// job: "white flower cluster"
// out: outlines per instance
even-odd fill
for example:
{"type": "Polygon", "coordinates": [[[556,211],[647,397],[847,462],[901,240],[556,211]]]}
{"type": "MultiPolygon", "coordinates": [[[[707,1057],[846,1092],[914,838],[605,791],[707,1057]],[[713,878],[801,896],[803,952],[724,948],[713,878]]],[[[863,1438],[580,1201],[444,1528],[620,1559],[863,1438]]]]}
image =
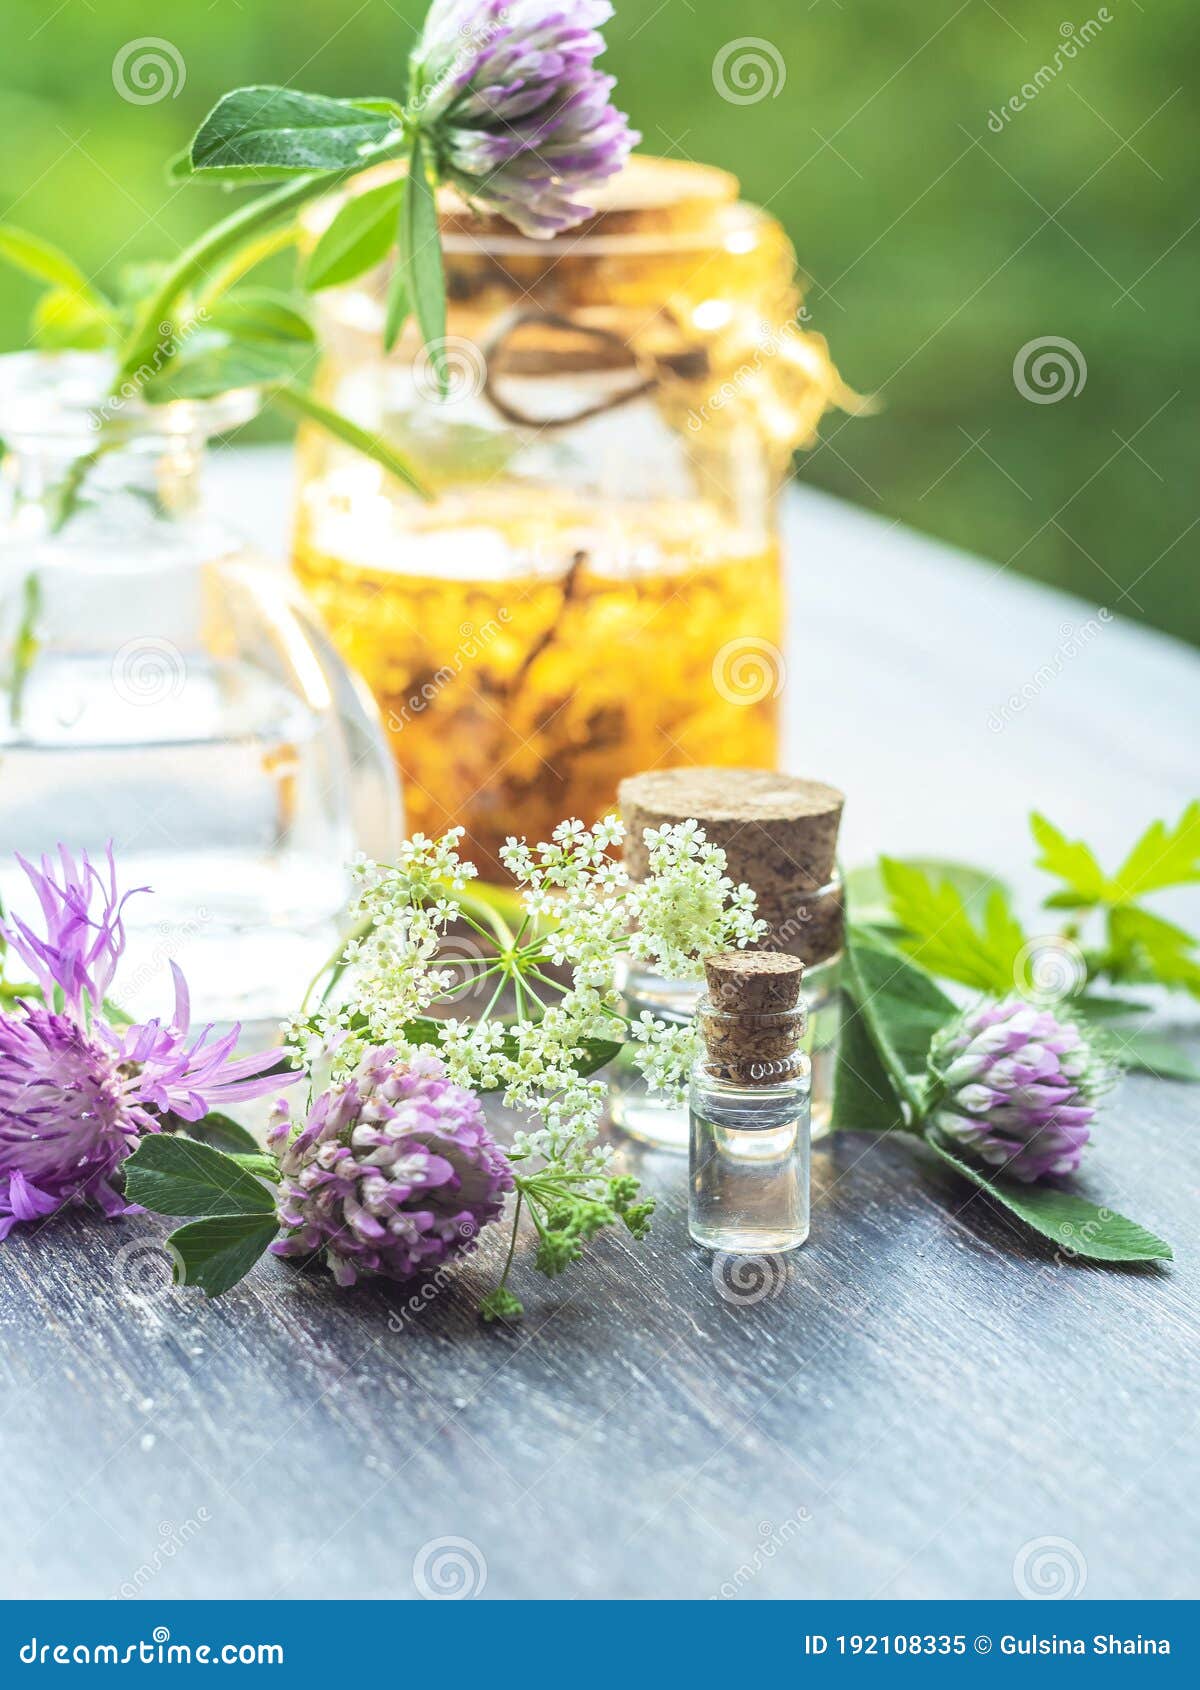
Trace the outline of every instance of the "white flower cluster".
{"type": "MultiPolygon", "coordinates": [[[[589,830],[577,820],[563,822],[537,847],[510,838],[500,855],[521,889],[524,919],[516,935],[498,929],[493,967],[499,987],[510,983],[518,1009],[514,1021],[438,1018],[437,1037],[450,1077],[467,1086],[501,1094],[506,1105],[540,1116],[541,1126],[514,1139],[513,1159],[540,1156],[587,1176],[602,1173],[608,1153],[593,1143],[607,1088],[591,1074],[631,1035],[641,1043],[640,1060],[652,1085],[674,1090],[691,1064],[695,1035],[645,1016],[631,1030],[620,1013],[616,976],[618,957],[631,953],[672,978],[695,976],[706,953],[745,945],[761,933],[751,889],[728,880],[724,852],[709,843],[695,821],[646,832],[650,874],[638,884],[608,854],[625,836],[621,821],[609,815],[589,830]],[[547,975],[548,967],[569,971],[569,984],[547,975]]],[[[354,1067],[366,1047],[387,1044],[405,1056],[428,1042],[429,1024],[417,1025],[434,1005],[454,1002],[456,975],[438,962],[445,927],[460,916],[482,933],[457,896],[477,871],[458,857],[461,828],[436,841],[415,835],[394,865],[357,864],[358,893],[352,913],[360,925],[339,966],[343,995],[303,1026],[308,1045],[292,1030],[310,1063],[320,1047],[337,1077],[354,1067]]]]}

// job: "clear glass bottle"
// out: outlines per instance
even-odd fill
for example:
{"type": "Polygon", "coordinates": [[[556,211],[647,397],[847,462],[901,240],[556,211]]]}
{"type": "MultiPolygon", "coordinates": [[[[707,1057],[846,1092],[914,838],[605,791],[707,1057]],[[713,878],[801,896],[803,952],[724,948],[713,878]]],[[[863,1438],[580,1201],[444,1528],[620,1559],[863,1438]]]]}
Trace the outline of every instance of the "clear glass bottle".
{"type": "MultiPolygon", "coordinates": [[[[840,925],[818,917],[820,932],[837,934],[835,952],[806,962],[802,988],[807,1010],[802,1047],[811,1064],[811,1138],[817,1143],[831,1131],[833,1083],[841,1028],[840,964],[841,960],[840,925]]],[[[684,1153],[689,1143],[688,1108],[650,1090],[634,1060],[635,1046],[624,1046],[610,1081],[609,1104],[611,1123],[632,1138],[658,1149],[684,1153]]],[[[704,994],[703,980],[669,980],[631,959],[626,959],[618,981],[622,996],[622,1012],[635,1020],[646,1010],[670,1024],[681,1025],[692,1019],[704,994]]],[[[805,899],[806,908],[817,913],[822,905],[842,907],[841,875],[805,899]]]]}
{"type": "Polygon", "coordinates": [[[689,1232],[694,1241],[710,1249],[744,1255],[773,1255],[797,1248],[808,1239],[810,1227],[810,1062],[801,1048],[806,1017],[803,1003],[795,1009],[771,1013],[718,1012],[705,997],[696,1011],[707,1048],[692,1072],[689,1101],[689,1232]],[[739,1061],[714,1056],[717,1036],[728,1045],[745,1040],[750,1047],[776,1053],[739,1061]]]}
{"type": "Polygon", "coordinates": [[[347,865],[358,850],[387,857],[401,834],[397,781],[369,694],[344,666],[284,569],[267,565],[205,510],[199,498],[200,470],[208,437],[246,422],[257,405],[253,393],[153,407],[132,399],[106,404],[111,365],[103,354],[0,357],[0,434],[7,448],[0,471],[0,895],[19,904],[28,894],[12,853],[36,857],[62,843],[96,853],[113,841],[123,884],[154,889],[127,903],[122,1007],[133,1013],[161,1012],[169,957],[177,957],[189,980],[194,1021],[242,1021],[252,1035],[270,1033],[338,941],[349,889],[347,865]]]}
{"type": "MultiPolygon", "coordinates": [[[[637,158],[602,192],[596,217],[557,240],[532,240],[444,195],[439,200],[448,289],[448,394],[441,398],[412,324],[390,357],[381,351],[387,272],[321,294],[324,395],[406,451],[439,498],[427,505],[326,436],[304,429],[294,543],[296,569],[349,660],[374,687],[406,785],[410,822],[433,834],[460,823],[483,873],[503,879],[496,852],[510,832],[543,839],[563,816],[597,817],[632,770],[679,762],[773,766],[777,756],[784,613],[775,499],[797,444],[809,444],[827,407],[851,403],[821,339],[799,324],[794,254],[778,222],[740,199],[734,177],[686,161],[637,158]]],[[[334,212],[328,204],[311,212],[310,239],[334,212]]]]}

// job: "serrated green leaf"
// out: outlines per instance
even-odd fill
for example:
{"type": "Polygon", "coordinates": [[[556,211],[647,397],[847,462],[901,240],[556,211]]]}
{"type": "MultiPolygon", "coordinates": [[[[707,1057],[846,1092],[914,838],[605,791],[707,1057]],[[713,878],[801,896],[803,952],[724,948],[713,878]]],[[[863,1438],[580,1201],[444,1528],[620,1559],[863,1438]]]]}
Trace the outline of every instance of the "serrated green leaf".
{"type": "Polygon", "coordinates": [[[445,394],[448,384],[445,341],[446,327],[446,290],[435,197],[428,173],[425,147],[419,134],[413,139],[406,190],[399,218],[399,260],[409,307],[413,311],[441,391],[445,394]]]}
{"type": "MultiPolygon", "coordinates": [[[[919,872],[935,883],[947,882],[959,891],[969,912],[981,915],[987,898],[997,889],[1009,898],[1008,887],[995,876],[980,868],[950,859],[910,857],[889,859],[919,872]]],[[[849,871],[843,878],[849,917],[857,924],[880,928],[899,928],[880,864],[876,861],[849,871]]]]}
{"type": "Polygon", "coordinates": [[[931,1136],[924,1141],[937,1157],[1020,1218],[1027,1225],[1055,1243],[1067,1255],[1096,1261],[1121,1262],[1174,1259],[1170,1246],[1132,1220],[1077,1195],[1051,1186],[1025,1185],[992,1177],[962,1160],[931,1136]]]}
{"type": "Polygon", "coordinates": [[[238,1283],[263,1255],[278,1235],[279,1227],[273,1215],[233,1214],[198,1220],[174,1231],[166,1240],[176,1256],[175,1283],[198,1287],[211,1297],[220,1295],[238,1283]]]}
{"type": "Polygon", "coordinates": [[[383,261],[396,239],[397,223],[404,194],[404,182],[402,178],[372,188],[347,199],[319,239],[304,269],[303,284],[310,293],[349,282],[383,261]]]}
{"type": "Polygon", "coordinates": [[[204,121],[192,142],[190,158],[195,173],[220,172],[229,179],[279,180],[299,174],[338,171],[369,162],[370,151],[398,131],[394,118],[383,111],[365,109],[360,104],[275,86],[239,88],[223,97],[204,121]]]}
{"type": "MultiPolygon", "coordinates": [[[[1065,882],[1073,895],[1067,907],[1083,907],[1104,901],[1109,882],[1091,849],[1081,841],[1071,841],[1043,815],[1035,812],[1030,815],[1030,827],[1040,852],[1035,865],[1065,882]]],[[[1062,907],[1062,894],[1055,894],[1055,907],[1062,907]]]]}
{"type": "Polygon", "coordinates": [[[262,1182],[231,1157],[209,1145],[179,1135],[158,1133],[145,1136],[123,1166],[127,1199],[152,1211],[171,1216],[221,1216],[274,1213],[274,1195],[262,1182]]]}
{"type": "Polygon", "coordinates": [[[982,920],[978,926],[971,918],[963,892],[948,880],[936,882],[919,868],[898,859],[880,857],[880,868],[894,914],[904,928],[903,949],[930,973],[959,982],[980,991],[1002,994],[1013,990],[1018,980],[1017,961],[1027,939],[1003,891],[997,885],[984,897],[981,888],[975,900],[983,899],[982,920]]]}
{"type": "Polygon", "coordinates": [[[1111,902],[1126,901],[1153,891],[1200,881],[1200,800],[1195,800],[1187,807],[1173,829],[1159,819],[1152,823],[1133,847],[1111,880],[1111,902]]]}
{"type": "Polygon", "coordinates": [[[1111,910],[1108,921],[1110,949],[1109,970],[1115,980],[1154,982],[1187,990],[1194,996],[1200,996],[1200,966],[1195,955],[1197,940],[1185,929],[1136,905],[1122,905],[1111,910]]]}

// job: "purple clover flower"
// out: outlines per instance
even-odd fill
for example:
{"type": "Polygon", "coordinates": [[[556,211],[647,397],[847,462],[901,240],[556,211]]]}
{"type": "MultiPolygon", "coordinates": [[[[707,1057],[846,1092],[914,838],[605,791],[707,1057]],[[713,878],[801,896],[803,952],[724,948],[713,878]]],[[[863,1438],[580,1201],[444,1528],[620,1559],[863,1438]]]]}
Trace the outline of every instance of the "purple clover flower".
{"type": "Polygon", "coordinates": [[[105,999],[126,941],[121,913],[132,892],[119,893],[111,845],[104,873],[82,853],[77,863],[61,845],[57,866],[43,858],[40,871],[18,856],[41,907],[44,937],[16,916],[0,927],[0,935],[32,975],[44,999],[23,1001],[15,1013],[0,1013],[0,1241],[17,1222],[43,1217],[72,1202],[94,1201],[110,1216],[130,1211],[113,1178],[142,1133],[161,1131],[165,1115],[192,1122],[233,1102],[263,1094],[289,1081],[263,1073],[281,1059],[279,1050],[235,1060],[240,1028],[213,1040],[211,1026],[189,1040],[190,1011],[186,982],[173,962],[175,1001],[171,1019],[115,1027],[106,1018],[105,999]]]}
{"type": "Polygon", "coordinates": [[[352,1078],[319,1094],[302,1126],[293,1125],[285,1104],[279,1106],[270,1138],[283,1172],[277,1205],[286,1235],[270,1247],[279,1256],[309,1256],[321,1251],[338,1284],[351,1285],[361,1276],[375,1274],[403,1281],[473,1250],[482,1229],[500,1216],[513,1180],[510,1165],[488,1131],[478,1097],[447,1078],[441,1060],[429,1054],[402,1061],[391,1048],[368,1050],[352,1078]]]}
{"type": "Polygon", "coordinates": [[[608,98],[616,82],[596,69],[594,62],[606,45],[597,28],[613,15],[610,0],[434,0],[412,59],[409,110],[430,139],[437,158],[439,176],[454,183],[471,203],[504,216],[527,236],[551,237],[591,216],[591,207],[579,199],[621,168],[639,137],[608,98]]]}
{"type": "Polygon", "coordinates": [[[1076,1172],[1090,1134],[1099,1096],[1111,1080],[1111,1071],[1076,1024],[1018,998],[1000,1001],[988,1000],[963,1014],[934,1040],[929,1061],[936,1089],[930,1121],[942,1136],[957,1143],[991,1166],[1025,1183],[1076,1172]]]}

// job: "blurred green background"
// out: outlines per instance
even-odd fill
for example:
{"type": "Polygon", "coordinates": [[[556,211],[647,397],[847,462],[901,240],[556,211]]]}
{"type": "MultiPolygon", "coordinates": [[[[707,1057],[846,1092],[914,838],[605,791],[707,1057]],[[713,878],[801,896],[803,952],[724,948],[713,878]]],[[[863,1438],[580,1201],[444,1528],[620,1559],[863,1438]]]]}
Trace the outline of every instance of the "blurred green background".
{"type": "MultiPolygon", "coordinates": [[[[886,401],[875,419],[832,419],[799,471],[810,482],[1107,607],[1200,643],[1200,596],[1191,585],[1200,520],[1195,463],[1200,394],[1195,167],[1200,129],[1194,74],[1200,58],[1200,11],[1187,0],[1067,0],[1056,10],[1037,0],[617,0],[607,62],[648,149],[725,165],[788,226],[811,282],[808,305],[849,380],[886,401]],[[1071,341],[1086,364],[1086,385],[1055,403],[1033,404],[1014,385],[1013,360],[1024,345],[1050,335],[1071,341]],[[714,85],[713,61],[728,42],[759,37],[773,90],[746,104],[723,99],[714,85]],[[1033,81],[1073,31],[1077,47],[1055,75],[1033,81]],[[1036,96],[1005,119],[1000,110],[1029,82],[1036,96]]],[[[0,214],[67,245],[93,274],[174,248],[218,211],[217,190],[168,187],[162,169],[221,91],[243,82],[278,82],[334,94],[402,93],[406,58],[423,0],[193,0],[166,8],[135,0],[7,0],[0,106],[5,141],[0,214]],[[114,89],[113,60],[128,41],[165,36],[184,64],[183,85],[155,103],[130,104],[114,89]]],[[[0,343],[20,346],[33,288],[0,274],[0,343]]]]}

